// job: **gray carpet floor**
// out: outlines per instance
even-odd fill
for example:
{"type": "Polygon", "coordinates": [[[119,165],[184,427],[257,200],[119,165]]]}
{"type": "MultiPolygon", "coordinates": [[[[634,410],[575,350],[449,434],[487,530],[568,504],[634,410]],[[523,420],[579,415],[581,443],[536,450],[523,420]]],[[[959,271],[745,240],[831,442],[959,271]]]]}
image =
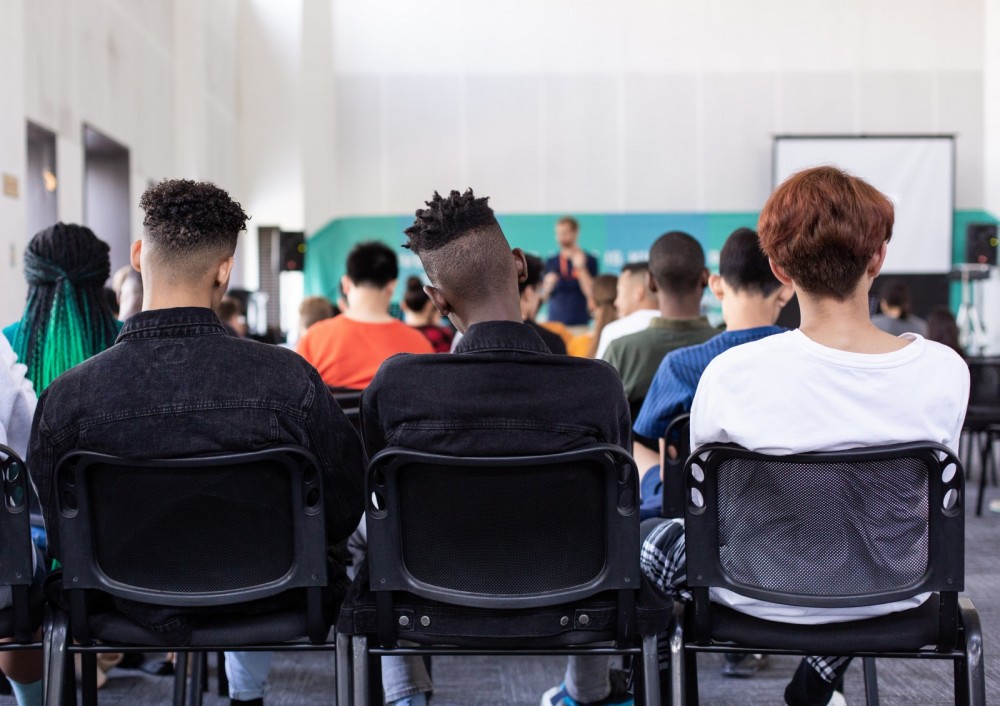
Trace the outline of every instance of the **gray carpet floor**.
{"type": "MultiPolygon", "coordinates": [[[[432,706],[489,706],[500,705],[535,706],[546,689],[561,682],[564,658],[481,658],[451,657],[434,659],[435,692],[432,706]]],[[[967,523],[967,569],[966,592],[979,608],[984,628],[988,703],[1000,704],[1000,583],[1000,515],[987,512],[981,519],[970,514],[967,523]]],[[[720,658],[703,655],[699,659],[702,703],[712,706],[760,706],[784,703],[781,694],[797,663],[794,658],[772,657],[766,669],[750,681],[723,679],[719,673],[720,658]]],[[[934,661],[880,660],[878,664],[882,702],[885,706],[936,706],[953,703],[951,663],[934,661]]],[[[271,675],[267,706],[314,706],[334,704],[334,656],[330,655],[276,656],[271,675]]],[[[172,679],[115,669],[99,695],[100,704],[124,706],[171,703],[172,679]]],[[[847,697],[850,704],[864,703],[860,665],[853,665],[847,679],[847,697]]],[[[228,701],[209,693],[205,699],[206,706],[224,706],[228,701]]],[[[0,706],[12,706],[13,699],[0,697],[0,706]]],[[[987,498],[1000,498],[1000,490],[991,489],[987,498]]],[[[210,669],[214,677],[214,657],[210,669]]]]}

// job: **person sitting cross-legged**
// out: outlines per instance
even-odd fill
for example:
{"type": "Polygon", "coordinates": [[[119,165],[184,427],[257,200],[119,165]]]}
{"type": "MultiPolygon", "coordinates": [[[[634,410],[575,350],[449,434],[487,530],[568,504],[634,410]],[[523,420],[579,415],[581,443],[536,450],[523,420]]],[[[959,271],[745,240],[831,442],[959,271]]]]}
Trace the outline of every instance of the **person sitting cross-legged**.
{"type": "MultiPolygon", "coordinates": [[[[750,450],[773,455],[830,451],[895,443],[925,441],[941,443],[957,450],[969,394],[969,371],[962,358],[951,349],[910,332],[896,337],[881,331],[869,320],[868,293],[885,260],[894,220],[893,202],[870,185],[833,167],[819,167],[796,173],[778,187],[765,204],[758,225],[761,246],[778,280],[794,288],[801,308],[801,328],[737,346],[718,355],[703,372],[691,408],[691,448],[711,443],[734,443],[750,450]]],[[[777,605],[718,589],[711,598],[735,610],[765,620],[808,625],[860,620],[918,607],[928,599],[928,593],[883,605],[831,609],[777,605]]],[[[685,594],[686,558],[683,520],[650,520],[641,556],[642,571],[663,591],[682,598],[685,594]]],[[[843,704],[842,681],[850,659],[846,657],[812,656],[803,660],[783,696],[791,706],[843,704]]]]}
{"type": "MultiPolygon", "coordinates": [[[[431,283],[424,288],[440,312],[464,335],[452,355],[397,355],[385,361],[363,395],[361,418],[363,438],[369,458],[390,446],[454,456],[495,456],[551,454],[602,444],[628,447],[630,418],[620,380],[613,367],[603,362],[552,354],[532,326],[524,322],[518,284],[529,276],[525,255],[520,249],[512,250],[487,201],[468,190],[464,194],[454,191],[444,198],[436,193],[407,230],[407,247],[419,257],[431,283]]],[[[567,673],[565,684],[552,690],[546,704],[631,705],[632,699],[620,688],[613,689],[604,656],[579,660],[580,670],[567,673]]],[[[419,660],[410,660],[382,670],[387,702],[422,703],[431,684],[419,660]]],[[[482,694],[468,700],[499,702],[500,696],[482,694]]]]}
{"type": "MultiPolygon", "coordinates": [[[[129,318],[114,346],[69,370],[53,381],[39,399],[27,458],[49,533],[49,546],[57,559],[61,553],[54,472],[60,459],[70,451],[83,450],[136,459],[189,457],[260,450],[279,445],[299,446],[318,457],[323,478],[327,543],[332,547],[349,537],[363,512],[363,453],[358,436],[314,368],[292,351],[229,335],[215,312],[228,286],[238,236],[248,217],[228,193],[210,183],[173,179],[148,188],[140,201],[145,213],[143,238],[132,245],[131,262],[143,279],[143,311],[129,318]]],[[[170,644],[184,645],[198,623],[224,612],[242,614],[302,605],[299,593],[291,592],[267,599],[267,604],[241,604],[207,612],[114,599],[114,609],[170,644]]],[[[228,652],[226,664],[232,704],[261,704],[271,657],[267,652],[228,652]]],[[[349,584],[343,566],[330,565],[330,607],[341,600],[349,584]]],[[[137,543],[147,533],[142,526],[130,528],[137,543]]]]}

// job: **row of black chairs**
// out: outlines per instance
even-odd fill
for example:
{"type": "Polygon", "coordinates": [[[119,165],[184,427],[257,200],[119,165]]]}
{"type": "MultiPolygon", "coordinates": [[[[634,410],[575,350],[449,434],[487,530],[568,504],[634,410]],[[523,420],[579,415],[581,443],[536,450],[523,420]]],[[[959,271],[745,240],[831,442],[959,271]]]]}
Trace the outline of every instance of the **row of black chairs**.
{"type": "MultiPolygon", "coordinates": [[[[367,474],[369,556],[340,611],[334,643],[327,640],[336,616],[323,605],[326,559],[321,480],[315,458],[296,448],[193,459],[135,461],[77,452],[62,459],[56,474],[65,602],[50,607],[45,629],[47,704],[58,706],[76,698],[70,654],[84,655],[84,703],[97,703],[92,667],[95,653],[162,650],[200,653],[223,650],[336,650],[338,704],[366,704],[378,697],[378,657],[390,654],[626,654],[632,662],[638,703],[661,704],[656,637],[672,623],[670,703],[697,703],[697,651],[846,654],[866,658],[869,703],[877,703],[873,657],[937,657],[956,661],[956,703],[985,704],[981,630],[972,603],[958,597],[964,582],[964,489],[961,463],[944,447],[922,444],[849,452],[771,458],[724,445],[697,450],[683,468],[689,585],[694,595],[693,606],[671,605],[646,585],[639,571],[638,476],[631,458],[616,447],[595,447],[553,456],[509,458],[447,458],[394,448],[373,459],[367,474]],[[913,610],[863,621],[819,626],[796,626],[753,619],[709,602],[713,587],[780,604],[833,608],[873,605],[929,592],[932,598],[913,610]],[[92,594],[187,610],[208,610],[181,645],[143,628],[113,608],[93,609],[92,594]],[[296,609],[254,614],[226,613],[225,608],[271,598],[294,588],[305,595],[296,609]]],[[[6,510],[0,517],[6,537],[21,537],[24,543],[5,542],[3,552],[27,551],[27,482],[23,464],[5,449],[6,510]]],[[[30,557],[0,565],[0,580],[27,588],[30,557]]],[[[203,660],[196,660],[190,697],[197,704],[203,660]]],[[[16,634],[12,648],[31,646],[29,629],[16,634]]],[[[16,592],[12,616],[23,602],[25,589],[16,592]]]]}

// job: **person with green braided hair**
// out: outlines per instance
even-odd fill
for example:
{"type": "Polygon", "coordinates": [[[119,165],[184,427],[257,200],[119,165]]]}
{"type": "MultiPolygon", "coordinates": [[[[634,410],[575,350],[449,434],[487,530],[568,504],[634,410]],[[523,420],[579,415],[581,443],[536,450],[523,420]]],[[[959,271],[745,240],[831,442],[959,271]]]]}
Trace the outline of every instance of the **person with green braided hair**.
{"type": "Polygon", "coordinates": [[[25,276],[30,290],[21,320],[5,328],[3,332],[20,360],[28,368],[27,376],[40,394],[60,374],[113,345],[122,325],[115,318],[103,294],[103,287],[110,274],[109,247],[86,226],[58,223],[36,234],[29,243],[24,256],[25,276]]]}

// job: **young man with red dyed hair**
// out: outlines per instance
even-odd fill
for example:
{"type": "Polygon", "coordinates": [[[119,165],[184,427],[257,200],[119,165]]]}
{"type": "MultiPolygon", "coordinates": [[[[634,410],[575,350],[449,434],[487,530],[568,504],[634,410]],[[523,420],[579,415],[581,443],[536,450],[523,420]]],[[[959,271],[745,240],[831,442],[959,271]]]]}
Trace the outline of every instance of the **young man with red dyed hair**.
{"type": "MultiPolygon", "coordinates": [[[[758,226],[761,246],[778,280],[794,287],[800,301],[801,328],[736,347],[717,356],[704,372],[692,404],[692,447],[723,441],[773,455],[827,451],[913,441],[933,441],[957,448],[968,399],[969,377],[967,366],[954,351],[911,332],[895,337],[876,329],[868,315],[868,293],[884,262],[895,216],[890,200],[866,182],[832,167],[818,167],[795,174],[777,188],[765,205],[758,226]]],[[[754,617],[788,623],[818,624],[859,620],[913,608],[927,600],[927,594],[888,604],[847,609],[809,608],[772,604],[718,589],[712,600],[754,617]]],[[[652,520],[642,552],[642,570],[661,589],[679,596],[686,574],[683,520],[652,520]]],[[[785,692],[785,701],[792,706],[818,706],[845,703],[840,690],[849,657],[806,657],[785,692]]]]}

